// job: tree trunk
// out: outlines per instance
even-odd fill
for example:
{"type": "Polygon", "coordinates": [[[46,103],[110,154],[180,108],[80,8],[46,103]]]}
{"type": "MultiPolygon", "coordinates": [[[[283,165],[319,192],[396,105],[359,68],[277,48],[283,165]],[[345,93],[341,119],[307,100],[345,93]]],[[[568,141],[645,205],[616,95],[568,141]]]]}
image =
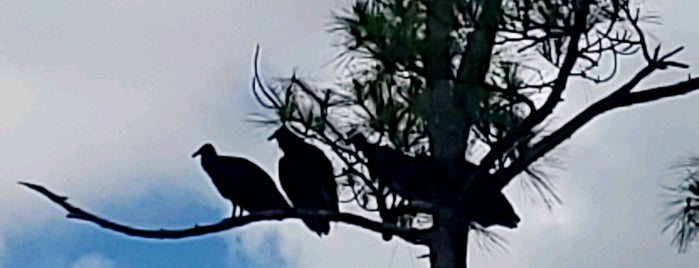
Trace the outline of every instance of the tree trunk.
{"type": "Polygon", "coordinates": [[[456,0],[426,0],[426,28],[425,51],[421,52],[425,67],[425,76],[428,88],[418,98],[417,111],[427,122],[427,131],[429,135],[431,153],[441,172],[433,181],[433,204],[438,208],[433,216],[435,233],[430,244],[430,262],[432,268],[466,268],[469,219],[465,214],[463,194],[469,184],[462,169],[468,134],[479,104],[482,99],[480,87],[490,63],[490,54],[494,40],[494,33],[500,1],[483,0],[483,19],[479,19],[478,39],[473,41],[481,46],[465,55],[477,68],[459,68],[461,71],[474,74],[459,79],[458,84],[455,84],[450,48],[454,41],[450,34],[457,28],[455,10],[456,0]],[[454,92],[457,85],[460,91],[454,92]]]}
{"type": "Polygon", "coordinates": [[[467,224],[463,221],[463,217],[456,216],[452,209],[439,209],[439,221],[434,223],[438,225],[430,246],[430,262],[432,268],[467,268],[467,254],[468,232],[467,224]]]}

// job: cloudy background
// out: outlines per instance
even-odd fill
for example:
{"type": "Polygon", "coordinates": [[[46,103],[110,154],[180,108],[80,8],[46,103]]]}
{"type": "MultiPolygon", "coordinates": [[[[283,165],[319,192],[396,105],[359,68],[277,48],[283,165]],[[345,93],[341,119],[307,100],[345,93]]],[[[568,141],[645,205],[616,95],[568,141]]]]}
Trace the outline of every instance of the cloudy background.
{"type": "MultiPolygon", "coordinates": [[[[426,267],[426,262],[415,258],[427,251],[396,240],[384,244],[378,235],[337,223],[328,239],[317,239],[298,222],[260,223],[204,237],[172,241],[136,239],[64,218],[64,212],[38,195],[17,186],[16,181],[24,180],[47,185],[90,211],[134,226],[176,228],[217,221],[229,213],[229,205],[219,197],[190,154],[205,142],[213,142],[223,153],[247,156],[275,175],[278,150],[264,139],[274,130],[245,122],[252,113],[262,112],[250,94],[251,59],[255,44],[262,45],[262,70],[268,78],[288,75],[293,71],[323,81],[332,71],[324,66],[336,53],[330,45],[338,39],[326,32],[331,10],[337,10],[349,1],[220,0],[189,2],[183,1],[107,0],[23,1],[5,0],[0,5],[0,267],[426,267]]],[[[698,94],[612,112],[586,125],[556,153],[563,156],[565,169],[556,172],[558,189],[565,203],[550,211],[524,197],[516,183],[506,189],[523,221],[516,231],[496,230],[508,238],[509,252],[489,252],[474,246],[470,252],[471,267],[695,267],[699,261],[699,248],[679,256],[669,246],[670,234],[661,234],[665,198],[660,188],[679,175],[666,167],[693,153],[699,153],[698,94]]],[[[687,47],[679,59],[699,67],[699,20],[695,19],[696,0],[651,2],[650,7],[663,15],[663,25],[652,27],[653,39],[663,41],[667,50],[679,44],[687,47]]],[[[604,94],[604,88],[580,88],[567,96],[565,111],[575,111],[604,94]]],[[[699,72],[698,67],[655,77],[650,84],[661,84],[699,72]]],[[[619,81],[624,81],[640,62],[624,63],[619,81]]]]}

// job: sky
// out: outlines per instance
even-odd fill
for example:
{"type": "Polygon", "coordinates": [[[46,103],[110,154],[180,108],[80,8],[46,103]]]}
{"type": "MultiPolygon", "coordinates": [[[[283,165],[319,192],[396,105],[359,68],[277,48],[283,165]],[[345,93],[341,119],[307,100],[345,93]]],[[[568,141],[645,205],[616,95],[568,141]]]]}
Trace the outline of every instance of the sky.
{"type": "MultiPolygon", "coordinates": [[[[248,157],[274,175],[279,154],[276,144],[265,141],[274,129],[247,122],[253,113],[270,113],[257,105],[250,92],[252,57],[256,43],[262,47],[261,69],[266,78],[285,77],[294,72],[318,80],[329,78],[333,70],[327,64],[337,51],[331,45],[339,39],[326,31],[333,11],[338,11],[350,0],[262,1],[226,0],[196,1],[105,0],[25,1],[6,0],[0,6],[0,226],[0,267],[106,267],[428,267],[424,259],[416,259],[427,250],[395,239],[385,244],[377,234],[337,223],[328,237],[319,240],[298,221],[264,222],[201,237],[167,241],[133,238],[66,218],[63,210],[15,183],[20,180],[44,184],[89,211],[133,226],[178,228],[217,221],[229,214],[230,205],[217,194],[191,153],[205,142],[213,142],[221,153],[248,157]]],[[[699,154],[699,119],[695,116],[699,102],[699,93],[610,112],[590,122],[553,153],[563,160],[563,168],[555,171],[555,183],[564,203],[550,210],[528,198],[516,182],[504,189],[523,221],[516,230],[494,229],[508,239],[508,251],[489,252],[473,245],[468,253],[472,267],[695,267],[699,260],[699,248],[680,256],[670,245],[671,235],[660,233],[667,199],[660,186],[673,183],[680,174],[668,168],[690,154],[699,154]]],[[[654,76],[640,88],[663,84],[699,74],[699,34],[693,10],[699,9],[697,1],[666,0],[647,3],[662,16],[662,25],[649,27],[651,39],[669,50],[679,45],[687,47],[677,59],[694,66],[688,70],[669,72],[654,76]]],[[[604,87],[574,87],[560,111],[572,113],[591,103],[639,68],[639,60],[629,59],[614,83],[604,87]]]]}

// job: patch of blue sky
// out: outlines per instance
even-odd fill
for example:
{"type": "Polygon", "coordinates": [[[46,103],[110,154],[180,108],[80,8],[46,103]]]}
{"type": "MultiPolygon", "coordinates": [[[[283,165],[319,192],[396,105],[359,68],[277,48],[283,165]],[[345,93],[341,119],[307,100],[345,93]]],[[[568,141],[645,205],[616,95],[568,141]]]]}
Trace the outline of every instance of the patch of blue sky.
{"type": "MultiPolygon", "coordinates": [[[[200,237],[176,240],[159,240],[135,238],[109,231],[94,225],[59,217],[34,231],[21,234],[13,234],[5,237],[6,248],[0,267],[72,267],[83,256],[94,254],[104,258],[115,267],[288,267],[288,263],[281,257],[278,244],[279,240],[276,232],[269,232],[257,238],[261,239],[252,250],[244,245],[245,240],[240,238],[252,226],[200,237]]],[[[103,216],[138,227],[159,228],[159,227],[178,228],[188,227],[198,222],[204,223],[219,221],[225,212],[207,206],[197,199],[197,194],[180,189],[172,189],[165,187],[131,201],[117,200],[94,208],[87,204],[85,208],[103,216]]]]}

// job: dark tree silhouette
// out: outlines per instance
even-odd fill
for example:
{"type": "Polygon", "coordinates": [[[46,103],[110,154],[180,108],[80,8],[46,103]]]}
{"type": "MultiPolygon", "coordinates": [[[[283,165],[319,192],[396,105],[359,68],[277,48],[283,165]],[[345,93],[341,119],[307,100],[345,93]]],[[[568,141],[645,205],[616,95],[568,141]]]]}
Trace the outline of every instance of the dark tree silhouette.
{"type": "MultiPolygon", "coordinates": [[[[338,204],[337,187],[332,164],[321,150],[306,143],[287,128],[282,125],[269,139],[276,139],[284,155],[279,161],[279,179],[282,187],[295,208],[318,209],[339,212],[338,204]]],[[[307,218],[302,221],[312,230],[320,236],[329,234],[330,229],[330,222],[326,219],[319,219],[307,218]]]]}
{"type": "Polygon", "coordinates": [[[289,205],[281,194],[270,176],[256,164],[244,158],[218,155],[213,145],[206,143],[191,156],[194,157],[200,156],[202,166],[211,179],[220,194],[225,198],[230,200],[233,206],[231,218],[242,215],[242,209],[252,212],[279,209],[290,209],[289,205]]]}
{"type": "MultiPolygon", "coordinates": [[[[650,44],[643,29],[645,23],[656,23],[657,15],[647,14],[627,0],[359,0],[342,14],[336,14],[332,30],[341,33],[343,52],[338,58],[342,79],[335,87],[318,88],[296,77],[269,84],[263,81],[257,68],[259,49],[254,56],[253,93],[260,105],[272,111],[274,118],[265,118],[258,121],[285,126],[275,135],[286,154],[279,168],[310,173],[315,170],[324,177],[314,183],[306,176],[280,178],[287,193],[297,207],[287,211],[279,210],[254,212],[249,215],[225,220],[217,224],[181,230],[151,231],[131,228],[97,217],[71,205],[62,197],[38,185],[24,184],[67,210],[70,217],[93,222],[110,229],[132,235],[161,238],[177,238],[219,231],[256,221],[301,218],[307,221],[340,221],[381,233],[398,236],[411,243],[428,247],[430,265],[435,268],[465,268],[470,230],[482,231],[477,221],[485,225],[513,223],[516,216],[500,191],[516,178],[530,186],[547,206],[559,201],[550,182],[537,167],[545,156],[591,120],[609,111],[689,93],[699,88],[699,79],[681,75],[677,82],[655,87],[647,87],[641,83],[657,72],[672,69],[686,69],[689,65],[672,60],[683,47],[666,50],[650,44]],[[360,215],[338,212],[330,184],[334,187],[333,170],[341,170],[337,176],[344,201],[351,202],[370,213],[396,211],[382,187],[389,188],[390,182],[372,179],[362,155],[348,140],[350,130],[362,128],[385,139],[391,148],[399,152],[428,158],[433,165],[424,188],[391,186],[396,193],[411,201],[404,213],[425,212],[431,219],[429,226],[400,225],[390,216],[379,222],[360,215]],[[553,124],[564,95],[574,81],[603,91],[601,97],[561,124],[553,124]],[[637,71],[616,88],[605,84],[617,76],[620,58],[635,56],[645,63],[629,67],[637,71]],[[301,154],[290,156],[280,137],[293,139],[317,157],[301,154]],[[312,144],[322,144],[326,154],[334,156],[332,164],[312,144]],[[303,193],[312,193],[314,200],[303,201],[303,193]],[[295,134],[284,128],[293,126],[295,134]]],[[[406,158],[408,169],[413,160],[406,158]]]]}

